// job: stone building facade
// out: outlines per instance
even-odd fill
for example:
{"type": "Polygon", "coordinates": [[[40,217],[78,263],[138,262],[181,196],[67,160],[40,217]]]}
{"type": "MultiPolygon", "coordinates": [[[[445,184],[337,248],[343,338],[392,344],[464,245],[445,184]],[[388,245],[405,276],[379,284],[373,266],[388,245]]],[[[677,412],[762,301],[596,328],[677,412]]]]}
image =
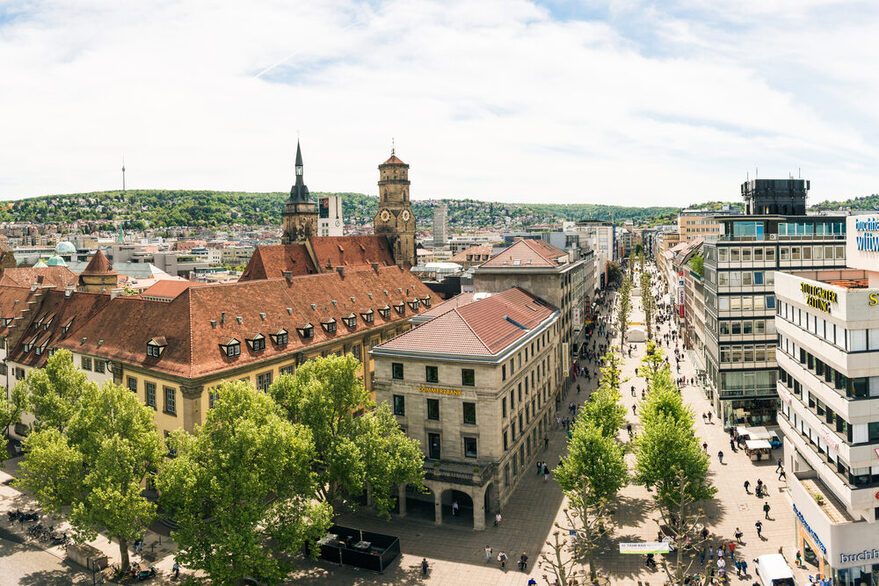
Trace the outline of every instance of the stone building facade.
{"type": "Polygon", "coordinates": [[[374,219],[374,234],[384,235],[388,238],[397,266],[416,266],[416,242],[415,235],[416,221],[412,212],[409,192],[410,184],[408,177],[409,165],[400,160],[392,151],[392,156],[378,167],[380,174],[378,211],[374,219]]]}

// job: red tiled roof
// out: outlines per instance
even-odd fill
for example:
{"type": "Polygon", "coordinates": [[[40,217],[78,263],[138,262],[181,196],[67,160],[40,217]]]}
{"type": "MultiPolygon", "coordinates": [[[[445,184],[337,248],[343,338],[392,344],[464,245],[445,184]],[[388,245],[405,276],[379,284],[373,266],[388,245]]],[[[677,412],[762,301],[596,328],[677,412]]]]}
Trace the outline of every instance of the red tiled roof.
{"type": "Polygon", "coordinates": [[[516,287],[480,300],[451,309],[420,326],[376,347],[379,354],[383,350],[397,350],[420,353],[489,356],[496,356],[527,335],[555,312],[556,308],[520,288],[516,287]]]}
{"type": "Polygon", "coordinates": [[[395,155],[392,154],[390,158],[388,159],[383,163],[380,165],[388,165],[392,164],[397,165],[408,165],[401,160],[395,155]]]}
{"type": "Polygon", "coordinates": [[[77,276],[64,266],[49,266],[40,268],[26,267],[4,269],[0,278],[0,287],[17,286],[29,287],[35,283],[45,287],[49,286],[62,290],[66,287],[77,283],[77,276]]]}
{"type": "Polygon", "coordinates": [[[309,348],[381,327],[391,322],[401,322],[424,309],[422,305],[415,312],[407,303],[401,316],[392,308],[388,319],[382,318],[377,308],[401,303],[406,299],[428,297],[432,292],[409,272],[395,266],[370,269],[346,270],[344,276],[334,272],[301,276],[290,279],[268,279],[188,288],[169,303],[146,300],[140,297],[117,297],[78,331],[76,337],[65,340],[61,346],[74,351],[103,357],[185,378],[196,378],[283,356],[292,356],[309,348]],[[264,350],[252,351],[244,341],[258,331],[267,337],[282,328],[288,330],[288,344],[280,348],[268,338],[264,350]],[[151,358],[146,355],[146,342],[161,335],[167,339],[167,346],[159,358],[151,358]],[[228,358],[218,346],[232,338],[241,342],[241,356],[228,358]],[[314,338],[302,339],[295,329],[309,322],[314,326],[314,338]],[[333,318],[338,322],[336,333],[327,333],[321,326],[321,318],[333,318]],[[374,309],[374,323],[366,324],[359,315],[365,306],[374,309]],[[349,329],[340,318],[356,313],[358,319],[354,329],[349,329]]]}
{"type": "Polygon", "coordinates": [[[76,334],[77,330],[88,323],[90,319],[110,302],[110,296],[98,293],[73,292],[68,298],[63,291],[49,290],[40,303],[28,317],[28,325],[14,347],[10,348],[7,360],[37,368],[44,365],[48,357],[46,350],[64,340],[71,340],[76,334]],[[35,340],[35,346],[44,346],[39,356],[34,347],[24,352],[24,345],[35,340]],[[67,332],[62,331],[69,323],[70,327],[67,332]]]}
{"type": "Polygon", "coordinates": [[[88,264],[81,274],[92,275],[104,275],[117,274],[112,269],[112,265],[101,250],[97,250],[88,264]]]}
{"type": "Polygon", "coordinates": [[[204,283],[189,281],[181,281],[170,279],[158,281],[140,293],[145,297],[155,297],[169,300],[177,297],[184,291],[190,287],[201,286],[208,285],[204,283]]]}
{"type": "Polygon", "coordinates": [[[482,262],[481,257],[485,256],[490,257],[493,249],[492,245],[479,245],[470,247],[462,251],[450,258],[448,262],[454,262],[458,263],[465,262],[474,262],[471,256],[475,255],[479,256],[478,262],[482,262]],[[470,255],[471,259],[466,258],[470,255]]]}
{"type": "MultiPolygon", "coordinates": [[[[23,286],[8,285],[4,286],[0,286],[0,317],[4,320],[9,320],[23,315],[23,311],[29,308],[28,302],[38,300],[41,296],[45,294],[45,290],[31,291],[30,286],[23,286]]],[[[10,322],[8,326],[0,322],[0,336],[9,337],[13,329],[14,322],[10,322]]],[[[52,267],[55,268],[64,268],[62,267],[52,267]]]]}
{"type": "Polygon", "coordinates": [[[514,243],[481,265],[486,268],[529,267],[540,268],[561,266],[557,259],[561,257],[567,258],[567,252],[541,240],[523,239],[514,243]]]}
{"type": "Polygon", "coordinates": [[[364,236],[332,237],[312,237],[309,241],[319,266],[323,270],[327,270],[328,266],[368,266],[374,263],[386,266],[396,265],[386,235],[364,235],[364,236]]]}
{"type": "Polygon", "coordinates": [[[301,244],[293,244],[289,245],[274,245],[257,247],[238,281],[245,281],[281,278],[286,270],[296,276],[310,274],[317,272],[312,262],[309,254],[305,246],[301,244]]]}

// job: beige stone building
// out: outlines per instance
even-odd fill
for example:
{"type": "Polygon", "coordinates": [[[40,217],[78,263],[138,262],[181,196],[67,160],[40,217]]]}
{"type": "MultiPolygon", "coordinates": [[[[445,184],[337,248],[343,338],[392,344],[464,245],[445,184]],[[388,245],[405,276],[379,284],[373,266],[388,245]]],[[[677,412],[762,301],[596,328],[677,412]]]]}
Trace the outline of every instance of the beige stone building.
{"type": "Polygon", "coordinates": [[[680,237],[680,241],[687,241],[701,237],[710,239],[718,237],[722,232],[722,224],[715,219],[717,213],[699,209],[685,209],[680,212],[678,219],[678,232],[680,237]]]}
{"type": "Polygon", "coordinates": [[[464,294],[420,314],[417,321],[424,324],[372,349],[376,401],[389,403],[399,423],[409,436],[420,441],[425,457],[425,484],[431,493],[422,495],[401,487],[400,514],[423,512],[438,524],[449,518],[456,503],[461,519],[472,518],[474,530],[484,529],[487,521],[505,504],[523,473],[533,473],[531,463],[548,432],[563,374],[560,364],[559,338],[561,330],[559,309],[518,287],[496,294],[464,294]]]}

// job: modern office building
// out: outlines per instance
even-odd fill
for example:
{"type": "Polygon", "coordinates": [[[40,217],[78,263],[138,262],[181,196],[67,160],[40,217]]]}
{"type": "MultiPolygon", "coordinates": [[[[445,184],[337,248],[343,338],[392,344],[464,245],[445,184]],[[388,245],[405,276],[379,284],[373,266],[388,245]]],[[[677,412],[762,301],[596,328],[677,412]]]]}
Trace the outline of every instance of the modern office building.
{"type": "Polygon", "coordinates": [[[717,213],[707,210],[690,208],[682,210],[679,214],[678,219],[678,231],[681,241],[688,241],[701,237],[707,239],[712,239],[718,236],[722,233],[722,228],[720,223],[716,220],[717,213]]]}
{"type": "Polygon", "coordinates": [[[718,416],[725,426],[774,423],[778,408],[775,322],[776,302],[773,290],[775,271],[845,269],[845,216],[804,216],[809,181],[794,179],[781,180],[761,179],[747,182],[741,186],[747,213],[736,216],[717,216],[723,229],[718,240],[704,242],[705,349],[708,393],[718,416]]]}
{"type": "Polygon", "coordinates": [[[451,517],[453,503],[459,504],[461,521],[472,517],[473,529],[484,530],[487,521],[506,503],[523,474],[532,473],[531,463],[543,446],[562,379],[558,339],[561,332],[558,309],[521,288],[514,288],[494,294],[463,294],[422,313],[412,322],[423,324],[369,351],[375,362],[376,401],[390,403],[398,422],[409,436],[419,440],[425,455],[425,485],[431,493],[425,495],[400,487],[400,514],[424,508],[437,524],[451,517]]]}
{"type": "Polygon", "coordinates": [[[432,243],[434,248],[442,248],[448,245],[448,209],[447,204],[443,203],[438,206],[433,210],[432,223],[432,243]]]}
{"type": "Polygon", "coordinates": [[[775,280],[778,311],[776,322],[778,337],[777,361],[779,369],[778,393],[782,401],[778,422],[784,437],[784,463],[795,515],[796,547],[815,570],[839,585],[879,585],[879,360],[879,252],[873,251],[858,236],[874,233],[862,216],[847,219],[847,269],[778,273],[775,280]]]}

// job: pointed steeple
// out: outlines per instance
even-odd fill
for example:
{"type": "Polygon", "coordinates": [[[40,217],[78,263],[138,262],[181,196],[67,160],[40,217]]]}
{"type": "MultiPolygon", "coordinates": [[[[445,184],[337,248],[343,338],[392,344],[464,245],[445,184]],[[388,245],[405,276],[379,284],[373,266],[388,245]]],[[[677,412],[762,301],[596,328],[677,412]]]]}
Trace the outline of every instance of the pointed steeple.
{"type": "Polygon", "coordinates": [[[310,202],[309,193],[308,189],[304,183],[303,176],[303,164],[300,145],[297,139],[297,149],[295,163],[295,183],[292,187],[288,201],[290,202],[299,203],[310,202]]]}

